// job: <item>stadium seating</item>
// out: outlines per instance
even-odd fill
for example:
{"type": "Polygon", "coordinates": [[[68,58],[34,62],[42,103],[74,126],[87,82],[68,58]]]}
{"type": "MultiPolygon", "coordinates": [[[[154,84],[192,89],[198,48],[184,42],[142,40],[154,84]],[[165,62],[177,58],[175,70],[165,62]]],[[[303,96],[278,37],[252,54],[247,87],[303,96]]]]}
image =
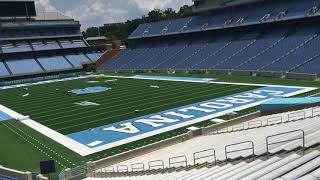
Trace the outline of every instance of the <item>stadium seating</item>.
{"type": "Polygon", "coordinates": [[[14,60],[6,61],[7,64],[13,74],[23,74],[38,73],[43,72],[43,71],[37,62],[33,59],[24,59],[22,60],[14,60]]]}
{"type": "Polygon", "coordinates": [[[75,40],[77,41],[60,41],[61,46],[66,49],[69,48],[76,48],[87,47],[85,43],[84,42],[80,40],[75,40]]]}
{"type": "Polygon", "coordinates": [[[278,178],[287,179],[315,179],[319,177],[320,157],[319,145],[320,143],[320,125],[318,117],[312,117],[312,112],[319,110],[317,108],[298,111],[289,112],[273,115],[265,116],[219,130],[214,132],[210,135],[200,136],[192,139],[155,150],[113,165],[111,167],[97,168],[92,174],[92,178],[86,178],[89,180],[95,177],[110,179],[175,179],[187,180],[198,179],[215,179],[219,180],[228,179],[274,179],[278,178]],[[150,162],[158,162],[158,166],[149,167],[150,162]],[[252,160],[252,146],[254,149],[254,153],[258,158],[252,160]],[[234,163],[225,163],[226,157],[234,163]],[[132,169],[133,165],[139,165],[140,168],[132,169]],[[304,137],[304,150],[297,147],[303,147],[303,137],[304,137]],[[113,173],[109,173],[112,169],[117,170],[113,173]],[[228,155],[226,155],[226,145],[228,148],[228,155]],[[212,149],[216,151],[212,154],[212,149]],[[199,156],[195,156],[196,151],[199,156]],[[153,171],[143,171],[148,169],[153,171]],[[216,161],[220,164],[215,165],[216,161]],[[305,134],[303,136],[302,129],[305,134]],[[169,169],[173,167],[177,169],[169,169]],[[193,159],[197,157],[200,159],[193,159]]]}
{"type": "Polygon", "coordinates": [[[72,63],[74,67],[79,68],[81,68],[83,63],[85,63],[92,62],[83,54],[79,54],[77,55],[67,55],[66,58],[72,63]]]}
{"type": "Polygon", "coordinates": [[[100,52],[93,52],[95,53],[90,53],[86,54],[89,58],[90,60],[95,62],[96,61],[102,56],[102,53],[100,52]]]}
{"type": "Polygon", "coordinates": [[[24,42],[25,43],[20,43],[15,45],[11,44],[7,44],[1,45],[2,49],[2,52],[5,53],[10,53],[23,52],[32,51],[31,47],[28,43],[24,42]]]}
{"type": "MultiPolygon", "coordinates": [[[[320,126],[318,118],[310,118],[305,120],[270,126],[263,127],[251,129],[244,131],[236,131],[228,133],[225,133],[208,136],[203,136],[184,142],[180,143],[161,149],[157,150],[141,156],[131,159],[125,161],[117,164],[114,166],[121,165],[130,165],[136,163],[145,163],[145,167],[149,168],[147,162],[155,160],[161,160],[165,161],[165,167],[168,167],[168,162],[169,158],[184,155],[186,156],[191,165],[193,161],[193,153],[208,149],[214,148],[216,152],[216,159],[222,161],[226,159],[225,152],[225,146],[235,143],[239,143],[247,141],[253,141],[255,148],[255,155],[263,155],[266,151],[266,147],[265,142],[267,136],[273,135],[284,132],[288,132],[293,130],[300,129],[304,130],[306,134],[306,147],[309,147],[315,144],[320,143],[319,134],[320,134],[319,127],[320,126]],[[253,133],[256,136],[252,136],[253,133]]],[[[273,146],[268,152],[276,153],[282,150],[292,150],[301,145],[301,144],[298,140],[294,143],[290,143],[279,146],[273,146]]],[[[230,156],[231,159],[237,158],[240,156],[245,157],[249,157],[252,153],[250,150],[245,152],[232,154],[230,156]]],[[[278,140],[283,140],[290,139],[290,135],[284,136],[279,136],[278,140]]],[[[239,146],[239,149],[246,147],[244,146],[239,146]]],[[[296,135],[292,135],[292,137],[299,137],[296,135]]],[[[275,138],[274,142],[278,141],[276,139],[275,138]]]]}
{"type": "Polygon", "coordinates": [[[33,42],[32,45],[35,51],[50,50],[60,49],[60,48],[59,44],[55,41],[46,41],[45,43],[41,42],[37,41],[39,42],[33,42]]]}
{"type": "MultiPolygon", "coordinates": [[[[313,7],[317,6],[318,4],[317,0],[303,1],[296,0],[292,1],[285,0],[278,2],[276,1],[263,4],[260,3],[251,5],[247,5],[243,7],[233,8],[231,11],[231,13],[225,14],[225,10],[219,11],[211,15],[201,16],[203,15],[195,16],[190,18],[186,18],[169,21],[165,21],[145,24],[139,26],[135,32],[131,34],[130,39],[139,38],[149,36],[157,36],[164,35],[163,30],[167,30],[165,34],[173,34],[187,32],[191,32],[215,29],[223,28],[227,25],[228,26],[235,26],[251,24],[265,23],[260,20],[266,15],[270,14],[269,18],[264,22],[268,22],[282,20],[286,20],[294,18],[301,18],[305,17],[308,11],[313,7]],[[185,29],[185,32],[180,30],[185,29]],[[279,15],[283,12],[282,16],[279,15]],[[230,22],[226,24],[226,22],[230,22]]],[[[315,14],[309,14],[310,16],[315,14]]]]}
{"type": "MultiPolygon", "coordinates": [[[[109,178],[107,179],[128,180],[142,180],[153,179],[158,180],[162,179],[179,180],[188,180],[199,179],[208,180],[212,179],[221,180],[228,179],[232,180],[243,179],[250,180],[261,179],[274,179],[278,178],[283,179],[306,179],[315,180],[319,176],[319,172],[320,168],[316,168],[320,165],[320,151],[314,150],[305,155],[298,154],[294,153],[287,156],[283,157],[276,156],[269,159],[265,160],[258,159],[250,162],[242,162],[234,164],[230,163],[225,165],[209,167],[202,167],[198,169],[185,170],[179,171],[175,171],[170,173],[154,174],[147,175],[141,176],[123,177],[109,178]]],[[[89,178],[85,180],[94,179],[95,178],[89,178]]]]}
{"type": "Polygon", "coordinates": [[[6,76],[10,75],[10,74],[5,66],[3,62],[0,61],[0,76],[6,76]]]}
{"type": "Polygon", "coordinates": [[[200,15],[168,21],[164,21],[140,25],[131,35],[130,40],[150,38],[142,43],[138,40],[134,48],[130,49],[116,57],[100,68],[101,71],[119,71],[123,70],[127,71],[136,70],[210,70],[214,69],[246,71],[261,71],[284,72],[314,74],[319,74],[318,62],[319,56],[319,27],[312,24],[305,25],[274,27],[270,25],[266,26],[267,30],[257,29],[238,33],[222,32],[211,35],[200,32],[203,31],[209,31],[233,27],[254,25],[258,24],[285,23],[291,20],[298,20],[319,16],[318,2],[314,0],[307,1],[299,1],[297,0],[291,1],[284,0],[265,3],[249,4],[238,7],[233,7],[228,13],[224,13],[229,9],[223,9],[214,11],[209,15],[200,15]],[[152,38],[156,36],[164,36],[167,35],[176,35],[169,38],[162,40],[152,38]],[[190,36],[184,35],[183,38],[176,38],[183,33],[192,33],[190,36]]]}
{"type": "Polygon", "coordinates": [[[307,66],[315,60],[315,57],[310,62],[310,58],[316,56],[319,49],[319,40],[318,29],[314,27],[300,27],[296,30],[290,29],[280,29],[264,33],[256,32],[244,34],[236,38],[232,36],[225,35],[220,37],[214,38],[210,37],[203,39],[198,38],[194,40],[191,38],[177,41],[173,43],[160,42],[154,45],[147,44],[138,48],[131,49],[119,56],[118,56],[102,67],[101,70],[145,70],[156,69],[160,70],[175,69],[229,69],[240,70],[263,71],[296,72],[311,73],[320,73],[314,70],[310,71],[302,70],[303,66],[307,66]],[[295,71],[298,66],[300,70],[295,71]]]}
{"type": "Polygon", "coordinates": [[[70,64],[69,64],[67,60],[62,56],[57,56],[53,57],[39,58],[38,59],[40,63],[44,68],[47,71],[64,70],[68,69],[72,69],[74,67],[70,64]]]}

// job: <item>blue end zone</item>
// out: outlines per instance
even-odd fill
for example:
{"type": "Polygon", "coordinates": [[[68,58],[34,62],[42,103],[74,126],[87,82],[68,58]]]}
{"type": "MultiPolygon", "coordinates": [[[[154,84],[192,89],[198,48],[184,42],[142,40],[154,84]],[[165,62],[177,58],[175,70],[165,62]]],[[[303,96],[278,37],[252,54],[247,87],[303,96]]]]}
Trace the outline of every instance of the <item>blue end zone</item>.
{"type": "Polygon", "coordinates": [[[13,119],[12,117],[5,113],[0,111],[0,121],[4,121],[8,120],[13,119]]]}
{"type": "Polygon", "coordinates": [[[197,82],[207,83],[215,79],[205,78],[199,78],[183,77],[177,77],[161,76],[149,76],[139,75],[135,75],[137,76],[132,76],[132,78],[139,79],[144,79],[155,80],[159,80],[176,81],[197,82]]]}
{"type": "Polygon", "coordinates": [[[68,135],[71,138],[91,148],[96,148],[101,146],[106,147],[112,147],[141,139],[165,132],[211,119],[224,115],[231,112],[237,111],[259,105],[275,97],[284,96],[292,96],[294,93],[299,94],[300,92],[305,90],[305,88],[285,87],[264,87],[258,89],[223,97],[202,102],[186,106],[165,111],[149,115],[128,120],[100,127],[90,130],[88,130],[68,135]]]}

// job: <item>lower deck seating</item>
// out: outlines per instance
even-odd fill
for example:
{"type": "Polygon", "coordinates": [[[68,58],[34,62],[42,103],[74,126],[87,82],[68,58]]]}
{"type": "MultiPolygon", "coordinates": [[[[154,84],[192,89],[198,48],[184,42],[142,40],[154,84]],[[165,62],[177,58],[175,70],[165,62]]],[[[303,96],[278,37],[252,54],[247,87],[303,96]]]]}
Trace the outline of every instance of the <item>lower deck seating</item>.
{"type": "MultiPolygon", "coordinates": [[[[266,137],[277,134],[300,129],[305,132],[305,147],[312,147],[313,145],[320,144],[320,122],[319,117],[312,117],[297,121],[290,119],[285,119],[289,117],[288,113],[283,113],[283,122],[289,121],[288,122],[271,126],[267,126],[249,129],[248,130],[236,131],[225,133],[198,137],[187,141],[176,144],[144,154],[114,165],[115,168],[118,165],[129,165],[136,163],[143,163],[148,170],[148,162],[158,160],[164,160],[164,167],[168,167],[169,158],[181,156],[186,156],[188,164],[193,164],[194,160],[193,153],[214,148],[216,153],[216,159],[222,161],[226,160],[225,151],[225,146],[242,142],[251,141],[254,143],[255,155],[262,155],[267,152],[266,145],[266,137]]],[[[297,139],[296,141],[269,146],[269,152],[273,153],[277,153],[283,150],[291,151],[302,145],[301,140],[297,139]]],[[[276,137],[270,140],[273,142],[277,142],[301,137],[301,133],[297,132],[298,133],[287,134],[276,137]]],[[[245,151],[231,154],[227,157],[233,159],[241,157],[249,157],[252,155],[252,151],[245,151]]],[[[272,116],[261,117],[264,119],[279,118],[280,115],[270,115],[272,116]]],[[[244,144],[233,148],[233,150],[244,148],[248,148],[248,145],[244,144]]],[[[305,115],[306,117],[310,116],[311,112],[306,110],[305,115]]],[[[260,120],[258,118],[252,121],[260,120]]]]}
{"type": "Polygon", "coordinates": [[[67,55],[66,58],[72,63],[74,67],[79,68],[81,68],[83,63],[90,63],[91,61],[83,54],[79,54],[77,55],[67,55]]]}
{"type": "MultiPolygon", "coordinates": [[[[242,162],[234,164],[230,163],[223,165],[210,167],[206,167],[196,168],[189,170],[175,171],[170,173],[152,174],[140,176],[130,176],[122,177],[106,178],[104,179],[117,180],[147,180],[151,179],[156,180],[160,180],[164,179],[171,180],[192,180],[196,179],[209,180],[215,179],[216,180],[262,180],[277,179],[275,178],[290,180],[298,179],[301,180],[317,180],[320,176],[320,151],[314,150],[304,155],[295,153],[287,155],[286,157],[275,156],[269,159],[264,159],[266,160],[259,159],[249,162],[242,162]]],[[[85,180],[93,180],[96,178],[88,178],[85,180]]],[[[100,178],[98,179],[102,180],[105,178],[100,178]]]]}
{"type": "Polygon", "coordinates": [[[319,26],[311,26],[300,27],[286,29],[282,28],[271,31],[264,32],[258,31],[235,36],[231,34],[218,35],[199,38],[190,38],[176,41],[172,43],[154,42],[145,43],[142,47],[130,49],[126,52],[114,58],[106,64],[99,70],[115,71],[128,70],[164,70],[173,69],[177,70],[204,69],[230,69],[235,70],[258,71],[299,72],[297,73],[319,74],[320,72],[316,67],[320,66],[318,58],[310,59],[318,54],[320,47],[319,26]]]}
{"type": "Polygon", "coordinates": [[[10,74],[5,66],[3,62],[0,62],[0,76],[6,76],[10,75],[10,74]]]}
{"type": "Polygon", "coordinates": [[[7,64],[11,71],[14,75],[18,74],[22,74],[37,73],[43,72],[43,71],[40,66],[35,60],[36,59],[25,59],[21,60],[12,60],[6,61],[7,64]]]}
{"type": "Polygon", "coordinates": [[[39,58],[38,59],[40,63],[44,68],[46,71],[50,71],[61,70],[71,69],[73,68],[71,64],[69,64],[67,60],[62,56],[57,56],[53,57],[39,58]]]}
{"type": "Polygon", "coordinates": [[[96,61],[102,56],[102,53],[98,52],[94,53],[90,53],[86,54],[90,59],[90,60],[95,62],[96,61]]]}

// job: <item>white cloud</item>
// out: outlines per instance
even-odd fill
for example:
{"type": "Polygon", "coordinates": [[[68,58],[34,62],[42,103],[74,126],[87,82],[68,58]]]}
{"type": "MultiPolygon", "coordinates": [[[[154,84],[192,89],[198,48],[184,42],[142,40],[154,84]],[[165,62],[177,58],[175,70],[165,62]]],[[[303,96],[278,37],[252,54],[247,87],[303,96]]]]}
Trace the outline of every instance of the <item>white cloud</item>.
{"type": "Polygon", "coordinates": [[[170,7],[174,9],[178,9],[181,6],[185,4],[191,4],[192,0],[178,0],[180,1],[174,0],[107,0],[109,1],[103,0],[86,0],[81,2],[78,6],[72,9],[65,12],[65,14],[74,18],[80,21],[82,25],[82,29],[92,26],[99,26],[105,23],[121,22],[132,19],[137,18],[145,14],[149,11],[155,9],[155,8],[162,9],[170,7]]]}
{"type": "MultiPolygon", "coordinates": [[[[82,29],[92,26],[99,26],[106,23],[125,22],[123,21],[129,20],[140,17],[150,11],[156,8],[159,9],[172,8],[177,10],[183,5],[188,4],[192,4],[192,0],[83,0],[79,1],[77,6],[62,13],[73,18],[80,21],[82,25],[82,29]]],[[[50,0],[35,0],[36,6],[38,12],[60,12],[57,8],[53,6],[50,0]]],[[[68,3],[68,0],[63,0],[62,3],[68,3]]]]}
{"type": "Polygon", "coordinates": [[[51,4],[50,0],[35,0],[36,8],[38,12],[57,12],[58,10],[51,4]]]}
{"type": "Polygon", "coordinates": [[[138,6],[141,10],[142,9],[149,11],[152,10],[156,8],[158,9],[162,9],[170,7],[174,9],[176,9],[180,7],[180,6],[185,4],[189,4],[192,2],[189,0],[178,0],[180,1],[174,0],[133,0],[138,6]]]}

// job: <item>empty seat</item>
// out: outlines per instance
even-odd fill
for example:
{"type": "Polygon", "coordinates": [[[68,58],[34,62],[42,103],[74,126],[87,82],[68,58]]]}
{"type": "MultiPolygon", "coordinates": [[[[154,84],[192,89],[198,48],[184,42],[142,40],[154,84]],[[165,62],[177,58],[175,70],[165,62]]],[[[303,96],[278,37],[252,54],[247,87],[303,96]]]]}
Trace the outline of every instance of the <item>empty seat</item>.
{"type": "Polygon", "coordinates": [[[21,74],[36,73],[43,72],[43,71],[38,63],[33,59],[22,59],[20,60],[7,60],[6,62],[8,66],[13,74],[21,74]]]}

